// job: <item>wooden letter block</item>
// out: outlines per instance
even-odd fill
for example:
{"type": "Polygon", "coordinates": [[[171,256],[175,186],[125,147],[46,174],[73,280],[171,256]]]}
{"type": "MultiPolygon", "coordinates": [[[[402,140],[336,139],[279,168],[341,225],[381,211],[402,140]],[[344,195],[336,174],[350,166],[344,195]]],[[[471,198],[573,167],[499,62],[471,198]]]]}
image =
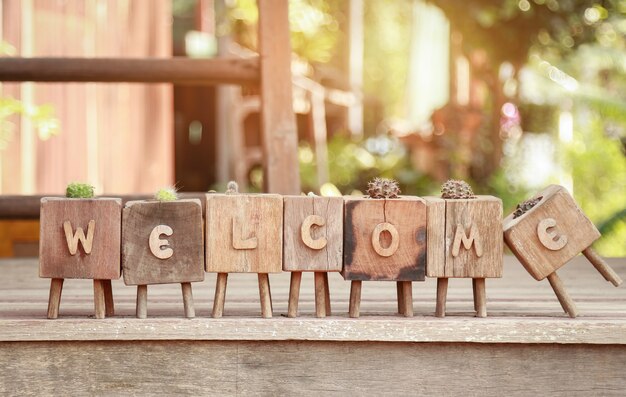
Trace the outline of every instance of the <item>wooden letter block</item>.
{"type": "Polygon", "coordinates": [[[283,226],[283,200],[281,196],[273,194],[245,195],[207,194],[206,213],[206,271],[221,273],[270,273],[281,272],[282,268],[283,226]]]}
{"type": "Polygon", "coordinates": [[[375,199],[349,196],[345,198],[344,229],[344,265],[342,275],[347,280],[423,281],[425,279],[427,210],[426,202],[418,197],[405,196],[395,199],[375,199]]]}
{"type": "Polygon", "coordinates": [[[124,272],[124,281],[126,285],[143,285],[169,283],[184,283],[204,280],[204,253],[202,207],[199,199],[187,199],[168,202],[150,201],[133,201],[126,203],[123,212],[122,245],[122,265],[124,272]]]}
{"type": "Polygon", "coordinates": [[[52,198],[41,198],[40,226],[40,277],[58,279],[72,278],[77,279],[112,280],[120,278],[121,200],[110,198],[86,199],[52,198]]]}
{"type": "Polygon", "coordinates": [[[343,197],[296,196],[284,196],[284,259],[283,270],[290,271],[339,272],[342,268],[343,242],[343,197]]]}
{"type": "Polygon", "coordinates": [[[502,278],[503,260],[502,235],[502,201],[498,198],[490,196],[478,196],[474,199],[463,199],[455,200],[432,197],[426,197],[428,204],[428,253],[427,276],[441,278],[502,278]]]}
{"type": "Polygon", "coordinates": [[[503,220],[505,242],[530,274],[537,280],[541,280],[553,273],[574,257],[583,251],[599,238],[600,234],[594,225],[582,212],[566,189],[557,185],[551,185],[539,193],[536,197],[541,197],[540,201],[527,212],[514,219],[512,213],[503,220]]]}

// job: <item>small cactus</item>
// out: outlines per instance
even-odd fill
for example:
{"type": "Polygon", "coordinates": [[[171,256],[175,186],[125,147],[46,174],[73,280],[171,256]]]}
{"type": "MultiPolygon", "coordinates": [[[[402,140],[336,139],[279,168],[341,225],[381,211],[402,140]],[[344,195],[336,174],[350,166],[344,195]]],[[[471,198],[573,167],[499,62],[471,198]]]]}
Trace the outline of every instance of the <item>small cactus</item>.
{"type": "Polygon", "coordinates": [[[238,184],[234,181],[229,181],[227,185],[226,194],[235,194],[239,193],[239,189],[238,184]]]}
{"type": "Polygon", "coordinates": [[[66,198],[94,198],[94,188],[92,185],[84,183],[73,182],[68,185],[66,189],[66,198]]]}
{"type": "Polygon", "coordinates": [[[368,182],[368,187],[367,192],[371,198],[380,199],[389,199],[398,198],[400,191],[399,186],[397,181],[391,179],[383,178],[376,178],[372,181],[368,182]]]}
{"type": "Polygon", "coordinates": [[[176,189],[173,187],[165,187],[167,188],[162,188],[156,192],[154,197],[157,201],[164,202],[175,201],[178,197],[176,189]]]}
{"type": "Polygon", "coordinates": [[[467,182],[460,180],[449,180],[443,184],[441,190],[441,197],[445,199],[472,199],[476,198],[473,192],[471,186],[467,182]]]}
{"type": "Polygon", "coordinates": [[[540,197],[533,198],[525,201],[517,205],[517,207],[514,213],[513,218],[514,219],[521,216],[528,211],[534,207],[543,197],[544,196],[540,196],[540,197]]]}

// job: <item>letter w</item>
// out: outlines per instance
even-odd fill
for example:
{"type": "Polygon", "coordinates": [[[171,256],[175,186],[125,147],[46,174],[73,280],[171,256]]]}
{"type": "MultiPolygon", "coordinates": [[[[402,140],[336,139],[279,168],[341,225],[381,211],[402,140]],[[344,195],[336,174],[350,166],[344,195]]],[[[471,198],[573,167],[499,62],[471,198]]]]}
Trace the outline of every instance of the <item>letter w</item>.
{"type": "Polygon", "coordinates": [[[90,220],[88,224],[87,236],[85,237],[84,231],[81,227],[77,227],[75,235],[73,232],[70,220],[63,223],[63,225],[66,239],[69,251],[71,255],[75,255],[77,251],[79,240],[82,245],[83,249],[86,254],[90,254],[92,249],[95,226],[95,220],[90,220]]]}

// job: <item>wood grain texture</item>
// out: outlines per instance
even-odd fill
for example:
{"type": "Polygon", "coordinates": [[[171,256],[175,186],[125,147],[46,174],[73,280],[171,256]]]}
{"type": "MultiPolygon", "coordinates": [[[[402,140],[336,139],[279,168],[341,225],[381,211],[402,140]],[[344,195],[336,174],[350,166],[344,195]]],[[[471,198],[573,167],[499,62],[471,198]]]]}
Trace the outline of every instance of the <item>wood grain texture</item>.
{"type": "Polygon", "coordinates": [[[202,209],[200,200],[194,199],[184,199],[170,202],[146,201],[132,201],[127,203],[123,210],[122,245],[122,265],[124,272],[124,282],[128,285],[144,285],[168,283],[196,282],[204,280],[204,247],[202,209]],[[163,253],[166,249],[171,251],[171,255],[161,259],[153,254],[149,243],[151,234],[155,228],[162,225],[169,227],[173,233],[169,236],[164,234],[157,236],[160,240],[166,240],[167,244],[160,247],[163,253]]]}
{"type": "Polygon", "coordinates": [[[258,27],[258,48],[260,55],[260,95],[261,99],[260,122],[263,147],[263,177],[264,191],[269,193],[292,194],[300,194],[300,178],[298,156],[298,136],[295,115],[293,111],[292,99],[291,50],[288,14],[288,0],[257,0],[259,14],[258,27]]]}
{"type": "Polygon", "coordinates": [[[247,342],[131,341],[112,343],[108,342],[10,343],[0,343],[0,365],[6,369],[0,377],[0,392],[7,395],[50,394],[73,395],[217,395],[222,396],[249,395],[388,395],[503,396],[551,395],[584,396],[592,395],[621,396],[626,385],[623,369],[626,364],[626,346],[554,345],[501,345],[421,343],[277,342],[247,342]],[[350,363],[349,370],[340,370],[346,363],[350,363]],[[464,368],[460,373],[449,368],[464,368]],[[291,376],[283,376],[287,367],[291,376]]]}
{"type": "Polygon", "coordinates": [[[583,213],[566,189],[557,185],[550,185],[534,197],[543,197],[534,207],[520,217],[513,219],[513,214],[508,215],[503,221],[503,225],[505,242],[530,274],[537,280],[541,280],[558,269],[589,246],[601,236],[593,224],[583,213]],[[561,236],[567,236],[567,243],[560,250],[552,250],[545,247],[540,241],[537,229],[540,222],[549,218],[555,219],[556,225],[548,231],[556,234],[554,238],[557,239],[561,236]]]}
{"type": "Polygon", "coordinates": [[[223,314],[225,302],[226,288],[227,290],[228,273],[218,273],[216,279],[215,293],[214,297],[212,313],[212,318],[221,318],[223,314]]]}
{"type": "Polygon", "coordinates": [[[104,319],[106,315],[106,304],[104,286],[102,280],[93,280],[94,300],[94,310],[96,319],[104,319]]]}
{"type": "Polygon", "coordinates": [[[343,197],[283,196],[284,208],[283,253],[284,257],[283,266],[283,271],[315,271],[338,272],[342,270],[343,248],[343,197]],[[303,230],[303,222],[313,215],[322,217],[323,225],[314,225],[303,230]],[[326,240],[324,246],[320,249],[314,249],[307,245],[304,240],[305,235],[309,237],[315,242],[326,240]]]}
{"type": "MultiPolygon", "coordinates": [[[[423,281],[425,277],[426,253],[426,226],[427,210],[425,201],[417,197],[403,196],[398,199],[389,199],[381,200],[359,197],[346,196],[345,200],[344,221],[344,263],[342,275],[347,280],[423,281]],[[389,256],[382,256],[376,252],[372,242],[372,234],[380,223],[389,223],[397,230],[399,239],[397,250],[389,256]]],[[[389,232],[381,232],[378,237],[382,248],[389,248],[392,244],[389,232]]]]}
{"type": "Polygon", "coordinates": [[[50,284],[47,317],[49,319],[54,319],[58,318],[60,303],[62,295],[62,291],[64,282],[64,279],[58,279],[52,278],[50,284]]]}
{"type": "Polygon", "coordinates": [[[239,195],[207,194],[206,225],[206,271],[221,273],[273,273],[282,271],[283,200],[281,196],[272,194],[252,195],[239,195]],[[257,247],[252,249],[235,249],[232,243],[238,239],[250,239],[257,238],[257,247]]]}
{"type": "Polygon", "coordinates": [[[445,200],[434,197],[425,197],[429,207],[428,230],[428,251],[429,259],[427,269],[427,277],[462,278],[497,278],[502,277],[503,256],[502,241],[502,201],[498,198],[491,196],[477,196],[477,199],[457,200],[445,200]]]}
{"type": "Polygon", "coordinates": [[[590,246],[583,251],[584,256],[588,259],[600,274],[604,277],[606,281],[610,282],[616,287],[620,286],[623,282],[621,278],[590,246]]]}
{"type": "Polygon", "coordinates": [[[486,280],[483,278],[474,278],[474,300],[475,304],[476,316],[482,318],[487,317],[486,300],[486,280]]]}
{"type": "Polygon", "coordinates": [[[555,272],[547,276],[547,278],[559,301],[564,311],[572,318],[576,318],[578,315],[578,311],[575,303],[567,292],[561,280],[556,272],[555,272]]]}
{"type": "Polygon", "coordinates": [[[290,318],[294,318],[298,316],[299,297],[300,293],[301,284],[302,272],[295,271],[291,272],[288,307],[288,312],[287,316],[290,318]]]}
{"type": "Polygon", "coordinates": [[[47,278],[75,278],[104,280],[109,279],[118,279],[120,275],[121,205],[121,199],[85,199],[41,198],[40,244],[40,277],[47,278]],[[70,254],[63,226],[64,222],[69,221],[75,233],[80,226],[86,233],[88,224],[92,219],[95,224],[92,250],[90,254],[85,254],[82,244],[78,243],[78,249],[75,255],[70,254]]]}

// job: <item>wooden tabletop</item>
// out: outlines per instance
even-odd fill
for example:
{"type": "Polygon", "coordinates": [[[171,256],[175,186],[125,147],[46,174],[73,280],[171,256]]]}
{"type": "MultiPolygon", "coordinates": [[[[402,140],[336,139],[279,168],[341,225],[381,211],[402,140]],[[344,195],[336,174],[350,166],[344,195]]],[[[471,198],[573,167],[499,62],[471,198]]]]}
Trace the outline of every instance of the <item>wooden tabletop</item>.
{"type": "MultiPolygon", "coordinates": [[[[336,273],[329,275],[333,316],[322,319],[314,318],[313,275],[304,273],[300,297],[300,317],[294,319],[286,318],[289,281],[289,273],[270,275],[274,310],[274,319],[261,319],[257,278],[254,274],[233,274],[229,276],[224,318],[210,319],[216,276],[208,273],[205,282],[192,284],[197,318],[184,319],[180,285],[158,285],[148,287],[148,318],[142,320],[134,318],[136,287],[125,287],[121,279],[112,282],[117,316],[101,320],[94,320],[92,282],[88,280],[65,280],[59,320],[46,320],[49,279],[39,279],[37,259],[0,260],[0,341],[138,340],[294,340],[345,341],[436,342],[600,344],[626,344],[626,287],[616,288],[606,282],[581,255],[558,272],[567,289],[578,305],[580,317],[571,320],[562,310],[547,281],[537,282],[530,277],[514,257],[506,256],[503,279],[487,279],[487,299],[488,319],[473,318],[471,280],[451,278],[448,293],[448,317],[434,318],[436,287],[435,278],[413,283],[415,318],[397,317],[396,286],[391,282],[363,282],[361,318],[353,319],[347,318],[349,285],[336,273]]],[[[626,280],[626,258],[614,258],[607,261],[622,278],[626,280]]]]}

